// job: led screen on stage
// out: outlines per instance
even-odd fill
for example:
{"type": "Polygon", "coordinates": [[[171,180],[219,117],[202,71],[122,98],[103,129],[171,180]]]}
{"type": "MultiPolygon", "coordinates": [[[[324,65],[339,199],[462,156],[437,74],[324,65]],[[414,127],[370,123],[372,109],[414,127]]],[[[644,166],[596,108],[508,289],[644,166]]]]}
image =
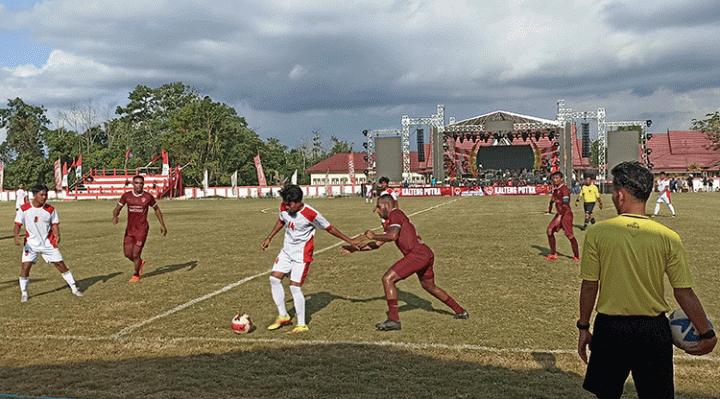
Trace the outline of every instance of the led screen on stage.
{"type": "Polygon", "coordinates": [[[511,146],[486,146],[480,147],[477,154],[476,163],[479,170],[482,165],[482,169],[501,169],[520,170],[522,169],[533,170],[535,158],[533,150],[530,145],[513,145],[511,146]]]}
{"type": "Polygon", "coordinates": [[[375,153],[377,178],[384,177],[388,177],[391,182],[401,182],[403,169],[402,160],[402,137],[379,137],[375,139],[375,153]]]}

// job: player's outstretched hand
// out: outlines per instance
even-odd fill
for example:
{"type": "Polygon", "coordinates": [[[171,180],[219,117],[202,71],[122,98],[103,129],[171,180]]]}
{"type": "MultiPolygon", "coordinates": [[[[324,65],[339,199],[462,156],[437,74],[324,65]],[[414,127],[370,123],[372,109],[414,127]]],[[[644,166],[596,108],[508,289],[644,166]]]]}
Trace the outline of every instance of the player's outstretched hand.
{"type": "Polygon", "coordinates": [[[376,235],[372,230],[368,230],[364,233],[364,237],[369,238],[367,239],[374,240],[376,236],[376,235]]]}
{"type": "Polygon", "coordinates": [[[167,234],[167,228],[165,226],[161,226],[161,234],[164,236],[168,235],[167,234]]]}
{"type": "Polygon", "coordinates": [[[118,217],[113,217],[112,219],[112,223],[114,224],[118,224],[118,217]]]}
{"type": "Polygon", "coordinates": [[[358,248],[355,247],[351,245],[344,245],[342,246],[341,247],[341,255],[345,255],[348,254],[358,251],[358,248]]]}
{"type": "Polygon", "coordinates": [[[717,342],[717,337],[714,337],[710,339],[701,339],[699,342],[692,344],[685,349],[685,352],[689,354],[699,356],[707,354],[712,352],[717,342]]]}
{"type": "Polygon", "coordinates": [[[264,250],[268,247],[271,240],[270,238],[266,238],[262,243],[261,245],[261,249],[264,250]]]}

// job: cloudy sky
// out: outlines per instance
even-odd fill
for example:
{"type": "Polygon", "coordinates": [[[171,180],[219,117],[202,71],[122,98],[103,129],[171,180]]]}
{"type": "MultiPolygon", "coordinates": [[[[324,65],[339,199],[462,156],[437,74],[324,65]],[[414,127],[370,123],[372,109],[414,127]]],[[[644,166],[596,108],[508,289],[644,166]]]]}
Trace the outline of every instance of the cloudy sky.
{"type": "Polygon", "coordinates": [[[16,97],[48,109],[51,120],[57,121],[59,112],[91,104],[109,119],[117,105],[125,105],[129,92],[138,85],[156,86],[179,81],[216,100],[233,106],[264,139],[274,137],[292,148],[312,137],[312,130],[320,130],[325,141],[332,135],[355,144],[355,150],[361,150],[363,129],[400,129],[401,116],[428,117],[436,112],[437,104],[446,105],[446,115],[461,120],[500,109],[554,120],[559,98],[576,111],[593,111],[605,107],[608,121],[653,119],[652,132],[688,129],[692,118],[702,118],[720,106],[720,17],[716,0],[589,0],[563,1],[539,0],[473,1],[469,0],[325,1],[291,0],[272,1],[116,0],[3,0],[0,11],[0,101],[16,97]]]}

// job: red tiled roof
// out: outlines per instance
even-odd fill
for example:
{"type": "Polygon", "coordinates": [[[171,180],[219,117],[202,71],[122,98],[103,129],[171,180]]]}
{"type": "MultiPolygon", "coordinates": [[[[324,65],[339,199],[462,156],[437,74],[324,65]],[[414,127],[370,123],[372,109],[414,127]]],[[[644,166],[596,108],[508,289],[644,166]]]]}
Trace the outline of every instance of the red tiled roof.
{"type": "Polygon", "coordinates": [[[699,131],[669,131],[664,134],[653,133],[652,137],[647,143],[647,147],[652,150],[649,159],[653,166],[653,170],[658,171],[664,171],[672,173],[678,173],[687,172],[690,165],[695,164],[703,170],[716,171],[720,170],[720,152],[713,150],[713,143],[709,140],[705,134],[699,131]]]}

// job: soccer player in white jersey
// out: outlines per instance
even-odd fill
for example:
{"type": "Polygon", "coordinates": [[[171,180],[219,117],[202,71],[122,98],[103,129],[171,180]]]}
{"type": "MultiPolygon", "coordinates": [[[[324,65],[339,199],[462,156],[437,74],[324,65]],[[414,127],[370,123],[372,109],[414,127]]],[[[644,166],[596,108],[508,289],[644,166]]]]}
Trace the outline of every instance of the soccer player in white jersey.
{"type": "Polygon", "coordinates": [[[25,225],[26,234],[22,257],[22,266],[19,280],[21,291],[21,302],[26,302],[28,298],[29,273],[32,266],[37,260],[37,255],[41,254],[46,263],[53,263],[76,296],[83,296],[76,286],[73,276],[65,264],[58,247],[60,241],[59,220],[56,210],[50,205],[46,203],[48,195],[48,188],[43,185],[38,185],[32,189],[34,197],[32,202],[24,203],[17,212],[15,220],[14,233],[15,245],[21,245],[20,234],[21,226],[25,225]]]}
{"type": "Polygon", "coordinates": [[[27,191],[24,188],[24,184],[20,182],[18,190],[16,192],[16,211],[19,210],[22,205],[29,202],[28,197],[27,191]]]}
{"type": "Polygon", "coordinates": [[[285,305],[285,292],[281,280],[287,275],[290,279],[290,290],[293,298],[297,319],[296,327],[289,333],[296,333],[308,331],[305,319],[305,299],[301,287],[309,270],[309,266],[313,259],[315,228],[320,228],[356,247],[359,245],[359,238],[355,241],[349,238],[328,222],[317,210],[302,202],[303,193],[300,187],[296,185],[291,185],[283,188],[280,192],[283,201],[280,206],[279,218],[270,234],[261,244],[261,248],[265,250],[274,236],[285,226],[285,234],[283,247],[275,261],[271,272],[270,281],[272,297],[278,309],[279,315],[275,322],[267,328],[274,331],[282,326],[291,324],[291,319],[287,312],[285,305]]]}
{"type": "Polygon", "coordinates": [[[392,196],[395,202],[395,208],[399,208],[398,204],[399,190],[395,189],[389,187],[389,177],[382,177],[379,179],[380,189],[379,197],[383,195],[388,194],[392,196]]]}
{"type": "Polygon", "coordinates": [[[673,217],[675,217],[675,210],[671,202],[670,189],[670,183],[666,176],[664,172],[660,172],[660,180],[658,180],[658,188],[659,194],[656,203],[653,216],[657,216],[660,209],[661,203],[666,203],[671,211],[673,217]]]}

